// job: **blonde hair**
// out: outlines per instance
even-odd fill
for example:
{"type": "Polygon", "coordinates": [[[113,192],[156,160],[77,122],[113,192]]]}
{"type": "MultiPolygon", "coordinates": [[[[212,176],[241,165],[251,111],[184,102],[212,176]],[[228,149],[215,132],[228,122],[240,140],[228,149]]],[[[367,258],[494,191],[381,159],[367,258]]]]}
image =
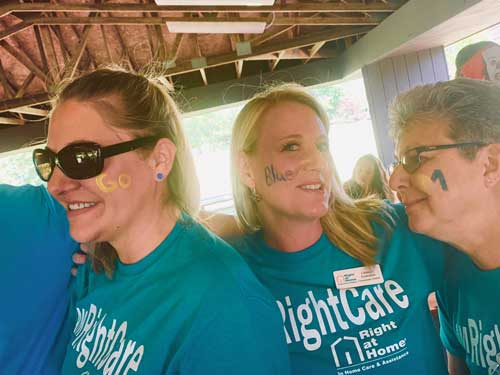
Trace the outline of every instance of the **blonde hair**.
{"type": "MultiPolygon", "coordinates": [[[[243,231],[251,233],[262,229],[262,222],[260,218],[257,203],[252,196],[252,192],[241,180],[238,169],[238,157],[241,152],[248,154],[255,152],[259,131],[260,119],[266,110],[283,102],[295,102],[313,109],[329,133],[329,122],[327,113],[317,101],[298,84],[284,84],[272,87],[254,97],[246,104],[237,117],[232,131],[231,154],[231,172],[233,195],[239,223],[243,231]]],[[[387,233],[388,227],[384,202],[374,199],[366,199],[354,201],[344,192],[333,161],[330,155],[330,160],[333,178],[329,212],[321,220],[322,228],[331,242],[348,254],[366,264],[373,264],[378,245],[378,239],[373,230],[371,223],[376,222],[382,225],[387,233]]]]}
{"type": "MultiPolygon", "coordinates": [[[[168,138],[176,145],[176,153],[167,183],[167,191],[165,204],[172,204],[181,211],[195,216],[199,208],[199,185],[190,148],[182,129],[181,116],[175,103],[159,80],[153,77],[147,77],[120,69],[114,69],[104,68],[82,76],[60,87],[58,92],[53,100],[53,109],[67,100],[73,100],[90,103],[93,107],[110,126],[129,130],[137,137],[146,136],[154,136],[158,138],[168,138]]],[[[115,249],[108,243],[98,243],[91,252],[92,261],[95,271],[100,272],[104,269],[108,275],[112,274],[117,256],[115,249]]]]}

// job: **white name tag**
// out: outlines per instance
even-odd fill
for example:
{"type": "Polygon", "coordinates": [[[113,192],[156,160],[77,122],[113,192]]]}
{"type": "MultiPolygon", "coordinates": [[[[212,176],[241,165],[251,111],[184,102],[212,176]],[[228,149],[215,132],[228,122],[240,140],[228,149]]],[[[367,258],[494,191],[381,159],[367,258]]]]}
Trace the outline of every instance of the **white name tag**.
{"type": "Polygon", "coordinates": [[[377,284],[382,283],[384,280],[380,267],[377,263],[376,265],[370,266],[360,267],[336,271],[333,272],[334,281],[337,289],[344,289],[377,284]]]}

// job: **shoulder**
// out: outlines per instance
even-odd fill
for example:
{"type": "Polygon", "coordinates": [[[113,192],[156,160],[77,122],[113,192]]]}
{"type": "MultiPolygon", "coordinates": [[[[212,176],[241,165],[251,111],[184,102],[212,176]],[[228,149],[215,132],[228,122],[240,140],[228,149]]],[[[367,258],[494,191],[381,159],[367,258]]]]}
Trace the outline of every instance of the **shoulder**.
{"type": "Polygon", "coordinates": [[[228,293],[235,293],[247,297],[258,297],[271,298],[267,291],[260,283],[240,254],[233,247],[205,228],[200,224],[191,219],[183,222],[184,230],[183,237],[181,245],[183,249],[190,247],[192,255],[191,266],[192,270],[197,272],[197,278],[202,278],[214,290],[220,289],[221,292],[228,293]]]}

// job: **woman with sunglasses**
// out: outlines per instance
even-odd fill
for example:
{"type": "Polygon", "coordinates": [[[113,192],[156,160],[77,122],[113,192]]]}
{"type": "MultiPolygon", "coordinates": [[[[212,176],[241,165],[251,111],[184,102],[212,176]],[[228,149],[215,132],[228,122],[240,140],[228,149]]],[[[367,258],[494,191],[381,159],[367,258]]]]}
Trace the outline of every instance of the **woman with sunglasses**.
{"type": "Polygon", "coordinates": [[[270,89],[249,101],[238,115],[233,129],[231,150],[233,194],[240,227],[244,234],[231,240],[264,285],[270,289],[280,310],[291,360],[292,374],[404,374],[437,375],[446,374],[443,354],[427,303],[428,294],[439,284],[444,261],[443,244],[410,232],[402,206],[391,206],[380,200],[366,199],[354,201],[345,194],[336,173],[329,147],[329,122],[325,111],[315,99],[298,86],[285,85],[270,89]]]}
{"type": "Polygon", "coordinates": [[[78,272],[68,322],[72,332],[66,351],[62,374],[142,373],[150,374],[287,374],[288,360],[279,313],[274,302],[236,252],[202,227],[193,218],[198,208],[198,185],[189,148],[183,134],[177,109],[171,98],[158,83],[138,75],[116,70],[101,69],[77,79],[65,86],[56,98],[50,120],[47,148],[34,151],[34,162],[39,176],[48,183],[48,191],[66,208],[72,238],[81,243],[91,243],[90,261],[78,272]]]}

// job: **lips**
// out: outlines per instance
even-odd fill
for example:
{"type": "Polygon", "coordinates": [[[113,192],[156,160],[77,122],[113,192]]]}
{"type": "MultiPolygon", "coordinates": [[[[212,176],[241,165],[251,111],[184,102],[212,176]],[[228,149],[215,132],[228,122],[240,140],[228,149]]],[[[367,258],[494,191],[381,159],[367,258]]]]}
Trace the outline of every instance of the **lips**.
{"type": "Polygon", "coordinates": [[[405,207],[406,210],[410,209],[414,207],[418,204],[426,200],[428,198],[419,198],[417,199],[407,200],[407,199],[402,202],[405,207]]]}

